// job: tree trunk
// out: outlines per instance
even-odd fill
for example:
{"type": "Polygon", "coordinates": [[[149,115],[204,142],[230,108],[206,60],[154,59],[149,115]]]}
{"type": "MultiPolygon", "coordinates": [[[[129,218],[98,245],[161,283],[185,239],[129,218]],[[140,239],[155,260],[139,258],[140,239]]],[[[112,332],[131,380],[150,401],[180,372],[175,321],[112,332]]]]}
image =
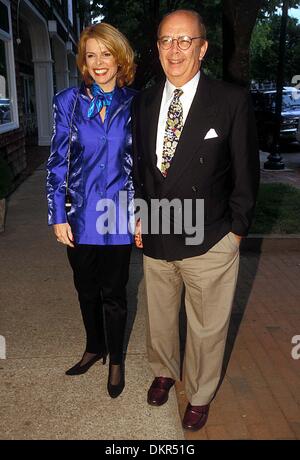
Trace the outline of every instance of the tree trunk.
{"type": "Polygon", "coordinates": [[[227,81],[233,82],[243,86],[249,86],[249,50],[252,32],[258,15],[259,10],[263,4],[263,0],[223,0],[223,79],[227,81]]]}

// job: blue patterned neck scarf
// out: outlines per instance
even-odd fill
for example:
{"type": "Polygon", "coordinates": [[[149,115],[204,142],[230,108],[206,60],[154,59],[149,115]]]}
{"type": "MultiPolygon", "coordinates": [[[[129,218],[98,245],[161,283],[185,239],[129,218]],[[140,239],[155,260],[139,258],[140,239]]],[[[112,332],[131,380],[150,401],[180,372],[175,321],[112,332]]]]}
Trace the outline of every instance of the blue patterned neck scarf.
{"type": "Polygon", "coordinates": [[[114,90],[111,92],[104,92],[98,84],[95,83],[94,82],[90,88],[91,93],[93,97],[89,105],[88,114],[88,118],[91,118],[99,114],[100,111],[102,110],[103,106],[109,107],[113,98],[114,90]]]}

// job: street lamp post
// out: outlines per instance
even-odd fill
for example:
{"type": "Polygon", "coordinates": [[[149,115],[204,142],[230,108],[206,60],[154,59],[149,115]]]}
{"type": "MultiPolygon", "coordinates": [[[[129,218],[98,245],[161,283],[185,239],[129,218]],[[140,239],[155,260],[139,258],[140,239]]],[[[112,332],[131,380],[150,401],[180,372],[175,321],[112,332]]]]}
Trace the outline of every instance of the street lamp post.
{"type": "Polygon", "coordinates": [[[281,120],[282,104],[282,98],[284,79],[284,59],[286,43],[286,33],[288,13],[289,4],[289,0],[283,0],[281,23],[280,32],[279,55],[278,71],[277,74],[275,112],[275,120],[273,141],[270,154],[267,160],[264,164],[264,168],[270,170],[282,170],[285,166],[283,162],[280,153],[280,143],[279,145],[280,137],[281,120]]]}

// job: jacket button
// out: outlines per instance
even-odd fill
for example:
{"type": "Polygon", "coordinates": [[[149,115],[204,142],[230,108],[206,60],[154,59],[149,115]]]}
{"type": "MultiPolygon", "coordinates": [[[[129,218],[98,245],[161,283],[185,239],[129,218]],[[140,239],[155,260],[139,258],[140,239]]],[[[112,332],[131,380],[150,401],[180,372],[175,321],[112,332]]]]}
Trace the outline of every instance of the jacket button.
{"type": "Polygon", "coordinates": [[[105,168],[105,164],[100,164],[100,168],[103,169],[105,168]]]}
{"type": "Polygon", "coordinates": [[[192,186],[192,189],[195,193],[197,191],[197,187],[196,186],[192,186]]]}
{"type": "Polygon", "coordinates": [[[136,158],[140,161],[141,160],[141,156],[139,156],[136,158]]]}
{"type": "Polygon", "coordinates": [[[203,164],[204,162],[204,158],[202,157],[199,158],[200,164],[203,164]]]}

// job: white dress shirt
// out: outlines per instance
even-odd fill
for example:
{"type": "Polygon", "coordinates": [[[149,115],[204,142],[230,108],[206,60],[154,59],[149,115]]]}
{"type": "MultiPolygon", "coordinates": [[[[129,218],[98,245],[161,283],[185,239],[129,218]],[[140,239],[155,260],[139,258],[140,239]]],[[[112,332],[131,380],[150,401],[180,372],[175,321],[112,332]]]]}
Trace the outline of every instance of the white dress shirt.
{"type": "MultiPolygon", "coordinates": [[[[162,156],[164,136],[165,132],[168,110],[171,102],[173,98],[173,94],[176,87],[168,80],[166,80],[161,103],[158,124],[156,144],[157,166],[161,171],[162,156]]],[[[180,98],[183,108],[183,127],[185,122],[195,95],[197,87],[199,82],[200,76],[200,70],[191,80],[184,85],[177,89],[182,89],[183,93],[180,98]]]]}

